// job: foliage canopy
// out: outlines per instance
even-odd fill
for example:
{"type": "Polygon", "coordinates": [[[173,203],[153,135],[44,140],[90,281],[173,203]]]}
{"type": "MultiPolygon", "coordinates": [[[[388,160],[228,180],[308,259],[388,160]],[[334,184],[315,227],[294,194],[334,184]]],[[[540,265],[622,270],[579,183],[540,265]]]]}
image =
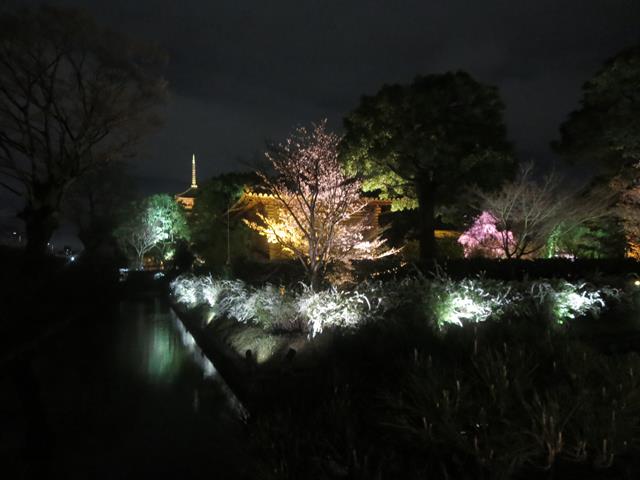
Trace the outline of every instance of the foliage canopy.
{"type": "Polygon", "coordinates": [[[605,62],[604,66],[588,81],[582,87],[583,93],[579,109],[571,113],[566,121],[560,127],[561,139],[552,144],[556,150],[570,160],[582,162],[588,161],[595,162],[615,175],[622,168],[638,164],[640,157],[640,45],[624,50],[605,62]]]}
{"type": "Polygon", "coordinates": [[[183,207],[176,202],[171,196],[164,194],[158,194],[146,198],[140,201],[132,203],[125,213],[125,219],[115,231],[114,235],[122,249],[128,254],[134,267],[139,269],[143,267],[144,256],[155,249],[161,261],[171,258],[172,250],[178,240],[190,240],[190,233],[183,207]]]}
{"type": "Polygon", "coordinates": [[[460,71],[418,77],[409,85],[386,85],[374,95],[362,97],[359,106],[344,119],[346,133],[342,148],[344,163],[349,174],[361,176],[363,190],[377,193],[382,198],[393,199],[393,209],[419,208],[421,222],[420,244],[423,259],[432,258],[435,252],[435,243],[433,233],[437,209],[454,202],[465,188],[472,184],[487,188],[495,187],[514,172],[515,163],[503,119],[504,106],[495,87],[479,83],[468,74],[460,71]]]}

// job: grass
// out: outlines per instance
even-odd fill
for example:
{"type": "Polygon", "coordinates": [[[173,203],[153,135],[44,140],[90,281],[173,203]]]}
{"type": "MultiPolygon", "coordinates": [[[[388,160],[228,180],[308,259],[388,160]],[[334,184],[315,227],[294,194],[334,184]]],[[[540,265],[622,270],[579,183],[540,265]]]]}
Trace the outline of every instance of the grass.
{"type": "Polygon", "coordinates": [[[251,356],[258,364],[262,364],[269,360],[278,352],[286,349],[290,342],[288,336],[271,334],[258,327],[247,326],[230,334],[227,338],[227,341],[233,348],[237,352],[241,355],[245,355],[247,351],[251,351],[251,356]]]}
{"type": "Polygon", "coordinates": [[[545,321],[526,321],[522,318],[508,322],[489,322],[452,329],[443,334],[429,329],[418,319],[405,315],[386,322],[370,325],[349,336],[337,336],[315,377],[288,387],[279,385],[283,390],[278,402],[265,407],[249,424],[253,451],[262,471],[274,472],[271,478],[419,478],[561,478],[578,473],[581,478],[624,478],[625,472],[640,473],[633,458],[639,453],[640,429],[640,357],[635,353],[606,354],[573,334],[571,330],[545,321]]]}
{"type": "Polygon", "coordinates": [[[638,291],[621,280],[616,287],[560,280],[506,281],[441,278],[361,285],[350,292],[287,291],[284,298],[274,287],[263,294],[251,287],[262,313],[241,323],[230,320],[228,340],[241,355],[248,348],[260,359],[283,352],[295,342],[297,347],[314,347],[314,357],[306,370],[276,377],[264,387],[273,391],[254,410],[247,426],[257,476],[261,478],[432,478],[437,479],[636,478],[640,472],[636,457],[640,456],[640,357],[633,351],[640,346],[638,318],[638,291]],[[292,312],[291,305],[303,298],[318,305],[318,316],[330,317],[342,304],[347,311],[335,315],[343,320],[332,322],[319,318],[324,328],[312,340],[300,341],[306,330],[284,334],[261,317],[281,311],[268,299],[286,300],[283,311],[292,312]],[[608,333],[606,345],[599,340],[608,333]]]}

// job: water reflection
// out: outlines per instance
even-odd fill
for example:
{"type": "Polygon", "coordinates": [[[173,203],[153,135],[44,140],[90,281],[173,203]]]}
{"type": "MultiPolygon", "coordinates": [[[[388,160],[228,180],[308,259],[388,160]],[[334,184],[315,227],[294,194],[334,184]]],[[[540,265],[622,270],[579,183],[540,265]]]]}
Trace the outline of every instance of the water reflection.
{"type": "Polygon", "coordinates": [[[148,302],[122,303],[120,307],[120,315],[126,323],[120,327],[120,347],[118,353],[118,362],[122,369],[134,372],[141,381],[158,386],[169,386],[182,380],[181,375],[193,375],[194,366],[198,366],[204,376],[211,376],[215,369],[200,358],[198,349],[193,340],[174,314],[166,305],[156,299],[148,302]]]}
{"type": "Polygon", "coordinates": [[[179,333],[183,346],[189,351],[191,358],[202,370],[204,376],[210,378],[216,378],[218,373],[213,364],[204,354],[202,351],[197,345],[192,335],[190,334],[174,312],[172,312],[173,328],[179,333]]]}
{"type": "MultiPolygon", "coordinates": [[[[142,302],[127,302],[117,305],[114,312],[98,312],[75,324],[34,358],[35,372],[41,390],[47,425],[51,432],[49,447],[51,453],[50,478],[81,479],[142,478],[171,475],[184,479],[218,477],[221,471],[234,472],[235,479],[245,464],[243,449],[243,429],[239,419],[242,409],[213,366],[202,354],[166,303],[159,299],[142,302]]],[[[15,393],[15,386],[11,385],[0,401],[0,409],[16,420],[11,423],[4,422],[4,431],[0,437],[0,459],[9,458],[11,467],[24,468],[26,464],[13,453],[24,448],[24,428],[28,413],[15,393]]]]}
{"type": "MultiPolygon", "coordinates": [[[[231,408],[240,418],[245,418],[247,412],[219,374],[212,363],[204,354],[176,314],[162,302],[156,301],[146,303],[138,303],[131,305],[123,305],[124,311],[121,312],[125,318],[135,319],[136,329],[134,334],[126,328],[123,329],[123,356],[124,368],[133,368],[141,380],[157,388],[167,388],[184,381],[185,377],[200,376],[201,382],[213,384],[224,399],[226,406],[231,408]]],[[[201,402],[200,386],[196,385],[193,392],[193,407],[198,410],[201,402]]]]}
{"type": "Polygon", "coordinates": [[[177,348],[175,336],[170,330],[171,325],[155,322],[151,327],[145,347],[141,353],[145,354],[145,371],[147,377],[150,381],[159,383],[172,382],[179,372],[184,359],[183,351],[177,348]]]}

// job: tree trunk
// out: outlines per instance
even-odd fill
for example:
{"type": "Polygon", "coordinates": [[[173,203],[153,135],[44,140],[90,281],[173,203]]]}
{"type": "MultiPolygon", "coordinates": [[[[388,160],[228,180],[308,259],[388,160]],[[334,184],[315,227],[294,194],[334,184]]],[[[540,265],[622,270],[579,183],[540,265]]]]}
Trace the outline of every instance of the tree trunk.
{"type": "Polygon", "coordinates": [[[311,289],[315,292],[316,292],[320,289],[322,282],[322,277],[319,272],[316,268],[312,268],[309,272],[309,281],[311,289]]]}
{"type": "Polygon", "coordinates": [[[415,185],[416,189],[418,204],[419,226],[419,232],[418,236],[420,248],[420,261],[424,266],[428,266],[433,263],[436,258],[436,245],[434,232],[435,230],[435,201],[434,188],[433,184],[426,180],[417,180],[415,185]]]}
{"type": "Polygon", "coordinates": [[[25,222],[25,228],[27,240],[26,249],[26,254],[31,257],[41,257],[47,254],[48,243],[53,233],[59,225],[58,213],[56,208],[46,205],[35,207],[28,204],[18,216],[25,222]]]}

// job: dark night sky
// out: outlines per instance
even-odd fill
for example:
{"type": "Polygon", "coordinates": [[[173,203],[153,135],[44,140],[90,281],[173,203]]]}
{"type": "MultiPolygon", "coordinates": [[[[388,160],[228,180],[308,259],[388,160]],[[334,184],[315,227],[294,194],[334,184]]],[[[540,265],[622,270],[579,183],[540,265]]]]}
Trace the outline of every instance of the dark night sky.
{"type": "MultiPolygon", "coordinates": [[[[164,128],[147,142],[136,164],[145,191],[177,191],[189,183],[190,154],[197,153],[201,179],[216,173],[242,168],[242,162],[262,151],[265,139],[282,139],[293,126],[328,117],[332,126],[340,129],[342,116],[357,104],[360,95],[373,93],[385,82],[410,82],[416,74],[440,73],[451,69],[465,69],[482,81],[497,84],[506,103],[509,132],[523,160],[554,161],[548,145],[566,114],[577,106],[581,86],[606,59],[624,47],[640,41],[640,0],[505,0],[379,1],[375,0],[339,1],[242,0],[232,1],[196,0],[60,0],[54,4],[85,7],[105,25],[130,35],[156,42],[170,54],[167,76],[172,90],[164,128]]],[[[38,4],[39,0],[20,0],[19,4],[38,4]]]]}

